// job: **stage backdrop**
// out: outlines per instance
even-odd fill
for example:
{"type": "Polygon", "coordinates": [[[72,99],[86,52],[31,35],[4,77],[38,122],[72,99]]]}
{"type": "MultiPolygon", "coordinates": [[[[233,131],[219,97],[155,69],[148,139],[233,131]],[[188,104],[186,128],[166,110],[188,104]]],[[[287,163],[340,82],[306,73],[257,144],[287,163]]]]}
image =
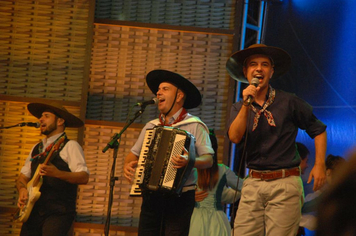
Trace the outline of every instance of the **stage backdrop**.
{"type": "MultiPolygon", "coordinates": [[[[273,86],[296,94],[311,104],[314,108],[315,114],[327,125],[328,141],[327,153],[347,157],[347,153],[354,147],[356,139],[356,97],[355,93],[356,85],[355,79],[356,75],[355,69],[356,59],[355,55],[356,31],[356,21],[354,15],[356,8],[356,2],[347,0],[331,1],[289,0],[285,0],[279,3],[274,3],[269,6],[265,38],[265,43],[268,45],[281,47],[290,53],[292,60],[292,67],[288,74],[274,82],[273,86]]],[[[304,131],[300,131],[297,140],[306,144],[311,151],[309,172],[314,162],[314,151],[313,142],[304,131]]]]}

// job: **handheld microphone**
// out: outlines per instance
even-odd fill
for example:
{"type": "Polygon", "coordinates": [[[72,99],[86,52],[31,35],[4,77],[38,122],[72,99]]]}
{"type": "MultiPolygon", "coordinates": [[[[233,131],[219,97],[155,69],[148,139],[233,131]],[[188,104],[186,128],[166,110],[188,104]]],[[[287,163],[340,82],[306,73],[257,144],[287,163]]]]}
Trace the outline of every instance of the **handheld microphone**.
{"type": "MultiPolygon", "coordinates": [[[[255,77],[251,80],[251,83],[249,84],[256,86],[254,87],[258,87],[259,83],[259,79],[255,77]]],[[[249,95],[247,100],[246,101],[246,102],[249,106],[252,102],[253,100],[253,97],[249,95]]]]}
{"type": "Polygon", "coordinates": [[[27,126],[32,127],[39,128],[41,124],[39,122],[33,123],[35,122],[21,122],[23,123],[19,123],[18,126],[23,127],[23,126],[27,126]]]}
{"type": "Polygon", "coordinates": [[[157,98],[153,98],[150,100],[139,103],[136,103],[135,106],[146,107],[148,105],[154,105],[158,104],[159,100],[157,98]]]}

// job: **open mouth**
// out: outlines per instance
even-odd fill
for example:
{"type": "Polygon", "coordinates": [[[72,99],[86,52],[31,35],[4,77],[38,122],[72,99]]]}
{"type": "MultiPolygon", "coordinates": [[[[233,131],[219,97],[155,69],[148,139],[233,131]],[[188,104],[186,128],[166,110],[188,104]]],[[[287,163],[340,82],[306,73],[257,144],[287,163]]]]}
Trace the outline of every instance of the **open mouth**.
{"type": "Polygon", "coordinates": [[[255,75],[254,78],[263,79],[265,77],[262,75],[255,75]]]}
{"type": "Polygon", "coordinates": [[[165,100],[166,99],[160,98],[159,99],[159,104],[163,103],[165,100]]]}

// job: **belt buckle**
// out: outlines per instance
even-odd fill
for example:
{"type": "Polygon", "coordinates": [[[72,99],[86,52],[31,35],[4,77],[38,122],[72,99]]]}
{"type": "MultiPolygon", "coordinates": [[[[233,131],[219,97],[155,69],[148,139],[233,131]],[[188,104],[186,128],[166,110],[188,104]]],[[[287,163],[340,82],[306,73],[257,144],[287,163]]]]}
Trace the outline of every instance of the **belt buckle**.
{"type": "Polygon", "coordinates": [[[265,178],[265,175],[271,172],[272,171],[264,171],[260,172],[260,180],[264,181],[269,180],[265,178]]]}
{"type": "MultiPolygon", "coordinates": [[[[270,181],[280,178],[278,175],[278,171],[263,171],[261,174],[261,180],[266,181],[270,181]],[[266,176],[269,175],[271,176],[268,178],[264,177],[266,176]]],[[[286,177],[285,176],[285,171],[284,169],[280,170],[282,171],[282,178],[286,177]]]]}

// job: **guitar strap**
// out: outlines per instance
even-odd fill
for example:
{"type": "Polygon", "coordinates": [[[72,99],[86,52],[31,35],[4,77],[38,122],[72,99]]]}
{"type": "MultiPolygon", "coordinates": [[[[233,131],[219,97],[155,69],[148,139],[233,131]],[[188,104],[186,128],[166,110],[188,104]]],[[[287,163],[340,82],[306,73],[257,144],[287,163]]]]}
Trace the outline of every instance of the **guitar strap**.
{"type": "Polygon", "coordinates": [[[40,158],[46,159],[46,158],[54,146],[58,143],[60,143],[58,150],[59,151],[63,148],[65,144],[64,141],[65,140],[67,139],[66,133],[64,133],[60,136],[43,151],[43,141],[40,142],[34,150],[33,154],[30,160],[31,162],[35,159],[42,159],[40,158]],[[34,153],[36,152],[37,154],[34,153]]]}

